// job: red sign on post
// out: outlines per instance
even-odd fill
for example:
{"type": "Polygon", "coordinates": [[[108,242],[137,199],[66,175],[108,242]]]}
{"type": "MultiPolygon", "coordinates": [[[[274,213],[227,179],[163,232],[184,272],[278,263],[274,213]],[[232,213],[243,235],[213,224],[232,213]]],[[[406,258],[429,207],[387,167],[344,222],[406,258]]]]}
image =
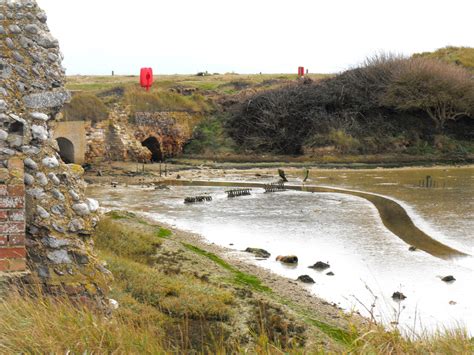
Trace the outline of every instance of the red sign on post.
{"type": "Polygon", "coordinates": [[[146,88],[146,89],[148,92],[153,83],[153,72],[152,68],[142,68],[140,74],[140,83],[141,87],[146,88]]]}

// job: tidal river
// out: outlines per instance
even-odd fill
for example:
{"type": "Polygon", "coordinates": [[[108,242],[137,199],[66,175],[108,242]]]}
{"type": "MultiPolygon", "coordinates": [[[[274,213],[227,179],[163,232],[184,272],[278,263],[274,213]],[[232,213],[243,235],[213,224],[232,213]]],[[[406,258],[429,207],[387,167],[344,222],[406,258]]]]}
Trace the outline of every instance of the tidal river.
{"type": "MultiPolygon", "coordinates": [[[[349,171],[320,170],[311,172],[308,185],[322,186],[369,192],[386,197],[407,212],[410,223],[391,221],[393,229],[381,217],[381,209],[365,198],[347,192],[305,192],[291,190],[266,194],[262,188],[253,188],[252,195],[229,199],[225,193],[230,187],[216,186],[170,186],[168,190],[128,186],[114,188],[95,186],[89,188],[89,195],[99,200],[105,209],[121,209],[144,214],[159,221],[200,234],[208,241],[228,248],[229,253],[236,253],[250,262],[294,280],[305,273],[317,282],[308,286],[314,294],[347,310],[354,309],[367,316],[370,310],[380,322],[389,325],[397,322],[408,331],[430,330],[461,325],[474,334],[474,268],[473,260],[474,244],[474,168],[451,168],[447,169],[408,169],[349,171]],[[412,222],[421,235],[415,233],[414,241],[425,236],[442,247],[423,250],[409,251],[409,245],[397,234],[399,230],[411,237],[412,229],[404,227],[412,222]],[[242,251],[248,247],[264,248],[273,255],[267,260],[258,260],[242,251]],[[212,203],[184,204],[184,197],[209,194],[213,197],[212,203]],[[286,266],[276,261],[275,256],[295,254],[300,259],[297,266],[286,266]],[[307,267],[318,261],[328,262],[331,268],[320,273],[307,267]],[[394,302],[391,297],[396,290],[408,297],[402,302],[394,302]],[[440,278],[452,274],[457,280],[446,284],[440,278]]],[[[233,180],[237,186],[243,181],[262,182],[275,181],[274,177],[235,172],[226,174],[225,181],[233,180]]],[[[301,180],[294,175],[289,184],[301,187],[301,180]]]]}

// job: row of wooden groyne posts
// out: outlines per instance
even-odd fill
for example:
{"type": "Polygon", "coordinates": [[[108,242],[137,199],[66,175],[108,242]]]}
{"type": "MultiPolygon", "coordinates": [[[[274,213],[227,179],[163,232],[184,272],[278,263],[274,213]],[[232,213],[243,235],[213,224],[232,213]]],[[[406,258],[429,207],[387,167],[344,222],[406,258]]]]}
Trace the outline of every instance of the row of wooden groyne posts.
{"type": "MultiPolygon", "coordinates": [[[[225,191],[228,198],[234,198],[244,196],[250,196],[252,191],[249,187],[244,189],[234,189],[225,191]]],[[[212,196],[206,195],[199,195],[201,196],[186,197],[183,202],[187,204],[196,203],[208,202],[212,201],[212,196]]],[[[283,182],[274,183],[270,184],[264,186],[265,193],[269,193],[285,191],[285,187],[283,182]]]]}

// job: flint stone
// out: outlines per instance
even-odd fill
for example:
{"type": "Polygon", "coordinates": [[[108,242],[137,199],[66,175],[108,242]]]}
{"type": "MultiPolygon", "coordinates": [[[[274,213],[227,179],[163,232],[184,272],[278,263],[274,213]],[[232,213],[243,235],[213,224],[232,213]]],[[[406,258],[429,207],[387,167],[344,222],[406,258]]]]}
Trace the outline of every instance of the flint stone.
{"type": "Polygon", "coordinates": [[[26,190],[27,194],[33,197],[38,200],[41,200],[47,197],[46,192],[45,194],[44,189],[40,188],[34,188],[26,190]]]}
{"type": "Polygon", "coordinates": [[[65,196],[57,189],[52,189],[51,192],[54,198],[60,201],[64,201],[65,200],[65,196]]]}
{"type": "Polygon", "coordinates": [[[12,54],[13,57],[17,62],[22,63],[24,62],[24,57],[19,53],[15,51],[12,54]]]}
{"type": "Polygon", "coordinates": [[[15,45],[12,39],[10,38],[6,38],[5,40],[5,44],[6,44],[8,48],[12,50],[15,49],[15,45]]]}
{"type": "Polygon", "coordinates": [[[10,32],[10,33],[17,34],[21,33],[21,28],[17,25],[10,25],[8,28],[10,32]]]}
{"type": "Polygon", "coordinates": [[[31,118],[36,120],[47,121],[49,120],[49,116],[43,113],[38,112],[34,112],[30,114],[31,118]]]}
{"type": "Polygon", "coordinates": [[[80,216],[86,216],[90,214],[90,210],[87,204],[85,203],[83,203],[73,204],[72,209],[80,216]]]}
{"type": "Polygon", "coordinates": [[[46,23],[47,21],[47,16],[45,12],[39,12],[36,16],[39,21],[43,23],[46,23]]]}
{"type": "Polygon", "coordinates": [[[41,150],[37,147],[31,146],[23,146],[22,148],[22,152],[29,155],[37,155],[40,151],[41,150]]]}
{"type": "Polygon", "coordinates": [[[42,162],[43,165],[48,168],[56,168],[59,166],[59,162],[56,157],[52,156],[54,157],[48,157],[43,159],[42,162]]]}
{"type": "Polygon", "coordinates": [[[58,42],[50,33],[40,31],[40,36],[37,40],[38,45],[42,46],[43,48],[47,48],[47,49],[51,48],[55,48],[59,47],[59,43],[58,42]]]}
{"type": "Polygon", "coordinates": [[[25,184],[30,186],[33,185],[35,180],[33,176],[27,173],[25,173],[24,176],[24,182],[25,184]]]}
{"type": "Polygon", "coordinates": [[[50,248],[55,249],[57,249],[68,246],[72,243],[69,240],[65,239],[60,239],[56,238],[49,236],[51,237],[44,237],[42,241],[44,245],[50,248]]]}
{"type": "Polygon", "coordinates": [[[5,131],[1,129],[0,130],[0,140],[4,140],[3,141],[7,140],[8,137],[8,133],[5,131]]]}
{"type": "Polygon", "coordinates": [[[41,206],[37,206],[37,213],[42,219],[46,219],[50,218],[50,214],[42,207],[41,206]]]}
{"type": "Polygon", "coordinates": [[[1,150],[0,148],[0,153],[4,153],[3,154],[11,156],[16,154],[16,151],[8,148],[2,148],[1,150]]]}
{"type": "Polygon", "coordinates": [[[68,254],[69,253],[65,250],[56,250],[47,253],[47,256],[50,261],[56,264],[68,264],[72,263],[72,261],[68,254]]]}
{"type": "Polygon", "coordinates": [[[69,193],[72,199],[77,202],[78,200],[79,202],[80,198],[79,194],[78,194],[73,190],[69,190],[69,193]]]}
{"type": "Polygon", "coordinates": [[[48,133],[46,129],[42,126],[36,125],[32,125],[31,129],[32,131],[33,138],[36,139],[43,141],[47,140],[48,138],[48,133]]]}
{"type": "Polygon", "coordinates": [[[85,226],[83,221],[79,219],[72,219],[68,226],[69,230],[70,231],[74,233],[84,230],[85,226]]]}
{"type": "Polygon", "coordinates": [[[52,91],[48,92],[33,94],[24,97],[23,99],[25,104],[27,108],[34,109],[49,108],[62,107],[65,103],[69,101],[71,97],[69,92],[65,91],[52,91]]]}
{"type": "Polygon", "coordinates": [[[28,168],[34,170],[36,170],[38,168],[37,163],[30,158],[26,158],[24,161],[24,165],[28,168]]]}
{"type": "Polygon", "coordinates": [[[92,212],[96,212],[99,208],[100,206],[98,201],[94,199],[90,198],[87,198],[86,201],[86,203],[91,213],[92,212]]]}
{"type": "Polygon", "coordinates": [[[58,185],[60,185],[60,181],[58,177],[54,173],[50,173],[49,172],[48,177],[53,183],[53,184],[58,185]]]}
{"type": "Polygon", "coordinates": [[[37,25],[33,24],[29,24],[25,26],[25,31],[27,31],[29,33],[33,34],[37,34],[39,31],[39,29],[37,25]]]}
{"type": "Polygon", "coordinates": [[[36,174],[36,178],[37,178],[40,185],[42,186],[46,186],[48,184],[48,180],[45,174],[41,172],[39,172],[36,174]]]}
{"type": "Polygon", "coordinates": [[[64,215],[66,211],[64,207],[65,206],[60,205],[56,205],[51,208],[51,212],[55,214],[60,216],[64,215]]]}

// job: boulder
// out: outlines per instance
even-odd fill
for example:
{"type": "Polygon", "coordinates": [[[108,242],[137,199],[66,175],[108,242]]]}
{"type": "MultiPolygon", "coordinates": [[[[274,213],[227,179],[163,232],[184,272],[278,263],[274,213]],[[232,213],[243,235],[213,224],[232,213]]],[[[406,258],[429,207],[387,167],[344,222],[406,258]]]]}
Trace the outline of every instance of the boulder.
{"type": "Polygon", "coordinates": [[[402,293],[397,291],[393,293],[392,298],[393,299],[397,301],[402,301],[406,299],[407,297],[402,293]]]}
{"type": "Polygon", "coordinates": [[[413,252],[417,250],[418,249],[414,246],[410,246],[409,249],[409,251],[413,252]]]}
{"type": "Polygon", "coordinates": [[[332,276],[336,275],[332,272],[329,272],[325,274],[328,276],[332,276]]]}
{"type": "Polygon", "coordinates": [[[279,261],[283,263],[290,264],[297,264],[298,262],[298,257],[294,255],[289,255],[291,256],[277,256],[276,261],[279,261]]]}
{"type": "Polygon", "coordinates": [[[319,261],[314,264],[314,265],[308,267],[319,271],[322,271],[327,269],[331,267],[330,266],[328,263],[321,262],[323,261],[319,261]]]}
{"type": "Polygon", "coordinates": [[[308,275],[302,275],[298,277],[297,280],[298,281],[305,283],[315,283],[315,281],[308,275]]]}
{"type": "Polygon", "coordinates": [[[457,280],[453,277],[455,276],[449,275],[448,276],[442,277],[441,280],[445,282],[453,282],[457,280]]]}
{"type": "Polygon", "coordinates": [[[255,248],[247,248],[245,251],[245,252],[253,254],[257,257],[262,258],[268,258],[272,255],[269,252],[263,249],[255,248]]]}

